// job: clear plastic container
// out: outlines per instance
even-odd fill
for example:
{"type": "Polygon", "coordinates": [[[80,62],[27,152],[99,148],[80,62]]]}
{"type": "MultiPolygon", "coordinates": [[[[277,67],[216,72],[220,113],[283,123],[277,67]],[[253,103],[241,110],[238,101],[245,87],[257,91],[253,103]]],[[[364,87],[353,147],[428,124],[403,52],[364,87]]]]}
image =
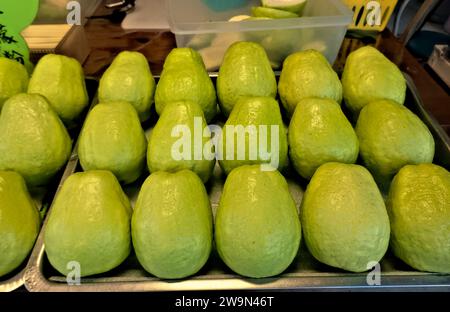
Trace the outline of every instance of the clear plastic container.
{"type": "Polygon", "coordinates": [[[221,63],[226,49],[233,43],[237,41],[252,41],[260,43],[266,50],[274,68],[279,68],[286,57],[293,52],[309,49],[315,49],[323,53],[331,64],[335,61],[348,25],[352,22],[353,12],[340,0],[309,0],[306,5],[302,17],[286,19],[271,19],[231,22],[227,20],[238,15],[251,15],[251,7],[260,5],[260,0],[234,0],[229,2],[221,0],[166,0],[170,27],[175,36],[178,47],[191,47],[200,52],[209,71],[217,70],[221,63]],[[218,3],[223,3],[219,7],[218,3]]]}

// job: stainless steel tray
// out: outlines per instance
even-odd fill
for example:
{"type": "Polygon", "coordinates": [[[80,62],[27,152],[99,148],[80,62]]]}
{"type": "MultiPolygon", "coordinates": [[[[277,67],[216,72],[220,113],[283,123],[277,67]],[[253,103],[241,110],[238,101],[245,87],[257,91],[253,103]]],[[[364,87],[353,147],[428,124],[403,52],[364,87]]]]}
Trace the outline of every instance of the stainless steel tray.
{"type": "MultiPolygon", "coordinates": [[[[133,253],[117,268],[109,272],[99,275],[81,279],[81,285],[69,286],[66,282],[66,278],[54,270],[49,263],[45,253],[45,247],[43,241],[43,233],[47,224],[44,225],[32,254],[25,273],[25,284],[28,290],[33,291],[171,291],[194,290],[236,290],[240,289],[253,290],[263,289],[274,290],[357,290],[361,291],[386,290],[450,290],[450,275],[419,272],[414,270],[393,256],[388,252],[381,262],[381,286],[371,286],[367,284],[368,273],[359,274],[347,272],[330,267],[320,263],[313,258],[302,243],[299,254],[290,267],[282,275],[272,278],[256,279],[244,278],[235,274],[226,267],[214,251],[205,267],[195,276],[183,280],[171,281],[158,279],[144,271],[133,253]]],[[[435,162],[448,168],[450,164],[450,145],[449,138],[435,120],[426,113],[416,90],[410,78],[406,76],[408,84],[408,91],[406,105],[418,115],[428,126],[432,132],[436,142],[436,155],[435,162]]],[[[214,215],[217,208],[225,178],[217,164],[213,177],[207,185],[214,215]]],[[[291,192],[298,206],[299,206],[307,182],[302,179],[292,169],[285,172],[291,192]]],[[[66,168],[60,185],[73,173],[80,170],[76,153],[74,153],[66,168]]],[[[133,203],[145,176],[136,183],[124,188],[133,203]]]]}
{"type": "MultiPolygon", "coordinates": [[[[46,213],[52,201],[60,180],[63,175],[62,171],[55,177],[54,182],[50,183],[47,187],[43,187],[30,190],[30,193],[40,212],[41,218],[45,221],[46,213]]],[[[15,290],[24,284],[24,276],[28,258],[27,258],[22,265],[12,272],[3,277],[0,277],[0,292],[9,292],[15,290]]],[[[93,103],[98,83],[96,79],[86,79],[86,84],[90,100],[93,103]]],[[[74,124],[69,130],[70,137],[75,141],[77,137],[80,129],[80,124],[74,124]]],[[[83,115],[81,119],[83,121],[83,115]]]]}

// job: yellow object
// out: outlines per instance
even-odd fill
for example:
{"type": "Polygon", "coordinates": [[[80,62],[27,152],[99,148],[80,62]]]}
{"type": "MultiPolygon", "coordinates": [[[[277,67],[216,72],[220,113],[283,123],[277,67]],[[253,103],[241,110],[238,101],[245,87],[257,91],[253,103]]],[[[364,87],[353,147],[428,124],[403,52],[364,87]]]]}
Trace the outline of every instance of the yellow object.
{"type": "Polygon", "coordinates": [[[343,0],[346,5],[353,11],[353,22],[349,25],[348,29],[368,30],[377,31],[382,31],[386,26],[389,20],[391,15],[394,10],[398,0],[343,0]]]}

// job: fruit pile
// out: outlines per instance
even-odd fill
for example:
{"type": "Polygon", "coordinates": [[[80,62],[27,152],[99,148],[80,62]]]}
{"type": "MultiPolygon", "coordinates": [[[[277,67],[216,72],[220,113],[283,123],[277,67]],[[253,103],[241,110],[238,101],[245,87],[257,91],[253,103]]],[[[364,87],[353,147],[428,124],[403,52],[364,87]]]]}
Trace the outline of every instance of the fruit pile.
{"type": "MultiPolygon", "coordinates": [[[[68,275],[71,261],[79,262],[82,276],[104,273],[120,265],[128,256],[133,248],[142,267],[151,274],[164,279],[180,279],[196,274],[206,263],[214,246],[223,262],[233,271],[243,276],[259,278],[281,274],[296,258],[302,237],[310,253],[320,262],[352,272],[365,272],[382,259],[390,244],[393,253],[416,270],[450,273],[450,172],[432,163],[434,155],[434,139],[422,121],[404,106],[406,85],[400,70],[373,47],[364,47],[349,55],[341,81],[320,52],[310,50],[294,53],[285,60],[278,84],[264,49],[254,42],[238,42],[229,47],[221,65],[215,89],[198,52],[188,48],[176,48],[168,55],[157,86],[144,56],[136,52],[121,52],[101,78],[98,93],[99,103],[89,112],[80,134],[77,153],[83,170],[67,178],[53,202],[44,234],[46,254],[51,265],[62,274],[68,275]],[[211,177],[217,160],[226,178],[215,219],[205,185],[211,177]],[[308,184],[300,207],[296,206],[283,174],[294,169],[308,184]],[[145,166],[150,174],[141,187],[134,209],[121,187],[146,174],[145,166]],[[150,118],[153,101],[159,118],[146,139],[142,124],[150,118]],[[221,131],[215,132],[211,126],[221,116],[227,118],[221,131]],[[239,133],[224,131],[230,127],[247,129],[238,142],[239,133]],[[187,132],[189,140],[179,141],[187,132]],[[246,151],[239,156],[239,146],[246,151]],[[388,194],[386,203],[381,192],[388,194]],[[194,139],[200,128],[199,140],[194,139]]],[[[26,72],[9,61],[1,60],[17,81],[13,84],[0,86],[0,98],[5,99],[0,117],[0,231],[4,238],[0,244],[0,276],[10,272],[25,259],[39,230],[39,220],[21,174],[29,187],[45,184],[68,160],[71,144],[64,125],[73,123],[87,104],[82,68],[68,57],[48,55],[38,63],[29,84],[26,72]]]]}
{"type": "Polygon", "coordinates": [[[38,208],[30,196],[29,189],[35,189],[47,185],[66,164],[72,152],[72,142],[66,127],[71,127],[88,104],[88,99],[82,67],[76,60],[60,55],[46,55],[37,65],[30,80],[27,70],[20,63],[4,58],[0,58],[0,222],[0,234],[2,238],[0,245],[0,277],[15,270],[25,260],[33,246],[41,224],[38,208]]]}

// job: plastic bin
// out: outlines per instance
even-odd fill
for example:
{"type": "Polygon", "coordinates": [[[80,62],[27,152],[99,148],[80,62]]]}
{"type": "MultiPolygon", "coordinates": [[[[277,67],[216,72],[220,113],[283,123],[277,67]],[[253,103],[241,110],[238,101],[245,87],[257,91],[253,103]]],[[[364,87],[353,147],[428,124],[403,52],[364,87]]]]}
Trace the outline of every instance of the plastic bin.
{"type": "Polygon", "coordinates": [[[272,19],[229,22],[230,18],[239,15],[250,15],[251,7],[260,5],[260,0],[235,1],[228,8],[223,6],[219,8],[213,4],[215,0],[167,0],[168,19],[171,30],[175,35],[178,47],[192,47],[200,52],[209,71],[214,71],[220,66],[226,49],[233,43],[237,41],[252,41],[260,43],[266,50],[274,68],[279,68],[286,56],[296,51],[311,49],[316,49],[323,53],[331,64],[335,61],[348,26],[352,22],[353,12],[340,0],[309,0],[306,5],[302,17],[287,19],[272,19]]]}

